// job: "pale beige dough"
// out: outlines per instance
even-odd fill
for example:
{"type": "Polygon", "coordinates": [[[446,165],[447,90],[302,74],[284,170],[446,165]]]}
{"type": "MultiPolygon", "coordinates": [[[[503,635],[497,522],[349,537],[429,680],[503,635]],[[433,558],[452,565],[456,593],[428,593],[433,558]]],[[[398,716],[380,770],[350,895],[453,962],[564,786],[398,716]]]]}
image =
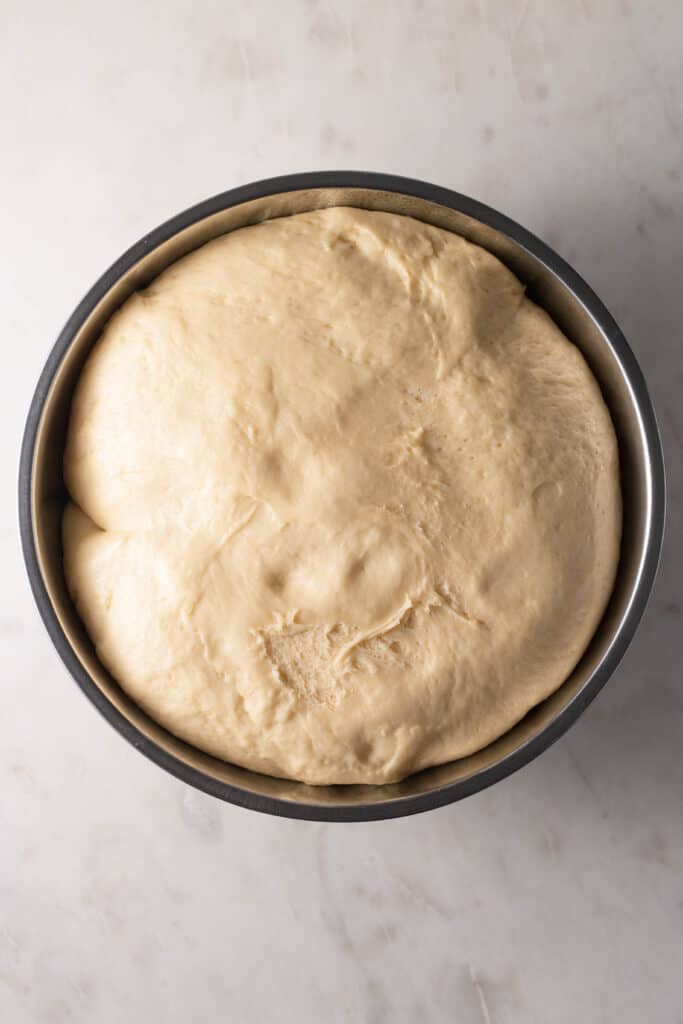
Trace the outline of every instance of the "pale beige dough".
{"type": "Polygon", "coordinates": [[[267,222],[220,237],[172,266],[114,315],[85,365],[73,402],[64,471],[73,503],[66,508],[63,533],[67,582],[100,658],[132,698],[174,734],[219,757],[264,773],[319,783],[383,783],[475,751],[499,736],[564,682],[589,642],[609,598],[618,559],[621,518],[617,447],[608,411],[584,359],[497,258],[455,235],[397,215],[336,208],[267,222]]]}

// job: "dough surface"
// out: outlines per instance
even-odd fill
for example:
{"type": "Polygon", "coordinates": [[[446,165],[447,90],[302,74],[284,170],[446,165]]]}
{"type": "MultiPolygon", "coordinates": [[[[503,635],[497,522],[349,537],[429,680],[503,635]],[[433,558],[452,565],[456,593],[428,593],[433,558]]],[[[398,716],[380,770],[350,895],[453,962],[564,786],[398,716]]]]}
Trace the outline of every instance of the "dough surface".
{"type": "Polygon", "coordinates": [[[335,208],[266,222],[222,236],[173,265],[114,315],[87,361],[75,392],[65,455],[65,478],[72,500],[64,512],[63,535],[67,583],[100,658],[132,698],[171,732],[211,754],[254,770],[313,783],[385,783],[476,751],[502,734],[565,681],[594,633],[612,589],[619,554],[621,510],[617,447],[611,421],[595,380],[580,354],[496,258],[458,236],[399,215],[335,208]]]}

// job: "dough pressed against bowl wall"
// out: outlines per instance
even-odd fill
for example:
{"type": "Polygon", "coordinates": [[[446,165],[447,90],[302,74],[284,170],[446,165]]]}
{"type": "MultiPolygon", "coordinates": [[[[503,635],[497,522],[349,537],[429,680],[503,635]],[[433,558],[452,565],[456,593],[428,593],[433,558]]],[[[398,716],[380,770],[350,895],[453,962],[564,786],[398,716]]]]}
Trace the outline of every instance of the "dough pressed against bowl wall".
{"type": "Polygon", "coordinates": [[[176,263],[115,313],[87,362],[76,388],[65,458],[66,481],[73,499],[63,522],[69,587],[103,662],[136,701],[171,731],[208,752],[255,770],[318,784],[395,782],[414,771],[471,754],[498,737],[564,681],[590,640],[611,591],[618,554],[620,506],[616,441],[600,392],[582,358],[497,258],[455,235],[403,216],[333,207],[226,234],[176,263]]]}

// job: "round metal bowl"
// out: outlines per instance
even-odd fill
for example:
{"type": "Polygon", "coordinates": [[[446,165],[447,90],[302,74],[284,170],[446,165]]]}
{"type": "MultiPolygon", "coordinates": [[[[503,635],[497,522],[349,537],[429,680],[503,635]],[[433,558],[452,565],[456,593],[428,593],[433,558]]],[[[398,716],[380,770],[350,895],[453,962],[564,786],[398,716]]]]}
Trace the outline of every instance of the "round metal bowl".
{"type": "Polygon", "coordinates": [[[60,334],[40,378],[30,408],[21,453],[19,487],[19,513],[24,556],[33,593],[53,643],[78,685],[107,720],[137,749],[183,781],[217,797],[256,810],[297,818],[324,820],[370,820],[410,814],[455,801],[504,778],[542,752],[574,722],[614,672],[641,618],[655,576],[663,532],[665,491],[662,449],[652,405],[639,366],[614,320],[586,283],[552,250],[519,225],[477,201],[433,185],[387,175],[334,171],[280,177],[231,190],[192,207],[151,232],[120,258],[89,291],[60,334]],[[67,593],[63,574],[60,524],[65,492],[62,476],[62,458],[70,399],[84,360],[109,317],[135,290],[144,287],[171,263],[222,233],[271,218],[338,204],[405,214],[460,234],[497,255],[527,286],[528,294],[545,309],[582,352],[600,384],[617,430],[624,504],[623,542],[616,584],[606,613],[583,658],[561,688],[497,741],[472,756],[415,774],[397,785],[314,787],[250,772],[204,754],[164,730],[131,701],[98,660],[67,593]]]}

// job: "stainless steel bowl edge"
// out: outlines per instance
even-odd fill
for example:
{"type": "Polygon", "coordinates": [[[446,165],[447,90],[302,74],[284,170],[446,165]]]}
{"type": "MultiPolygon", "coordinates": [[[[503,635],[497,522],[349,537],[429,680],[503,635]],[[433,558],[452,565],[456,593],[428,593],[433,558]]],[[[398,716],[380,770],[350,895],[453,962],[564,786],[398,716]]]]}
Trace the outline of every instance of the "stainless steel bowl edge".
{"type": "Polygon", "coordinates": [[[145,236],[105,272],[74,311],[59,336],[37,384],[26,423],[19,470],[19,515],[23,552],[33,595],[54,645],[78,685],[109,722],[137,749],[188,784],[232,803],[275,814],[318,820],[371,820],[415,813],[457,800],[500,780],[530,761],[564,733],[611,677],[633,636],[652,587],[661,550],[665,507],[665,482],[662,449],[653,407],[638,363],[613,318],[579,275],[543,242],[505,216],[469,197],[429,184],[394,176],[352,171],[328,171],[275,178],[230,190],[184,211],[145,236]],[[494,252],[524,280],[532,297],[547,309],[569,337],[579,345],[599,381],[617,427],[624,494],[624,541],[618,579],[611,603],[591,645],[567,683],[502,738],[472,757],[423,772],[394,786],[314,787],[258,775],[213,759],[167,733],[136,707],[99,663],[65,590],[58,527],[64,496],[60,465],[70,396],[84,359],[107,319],[135,289],[144,286],[167,265],[216,235],[267,218],[329,205],[355,205],[402,212],[458,232],[494,252]]]}

